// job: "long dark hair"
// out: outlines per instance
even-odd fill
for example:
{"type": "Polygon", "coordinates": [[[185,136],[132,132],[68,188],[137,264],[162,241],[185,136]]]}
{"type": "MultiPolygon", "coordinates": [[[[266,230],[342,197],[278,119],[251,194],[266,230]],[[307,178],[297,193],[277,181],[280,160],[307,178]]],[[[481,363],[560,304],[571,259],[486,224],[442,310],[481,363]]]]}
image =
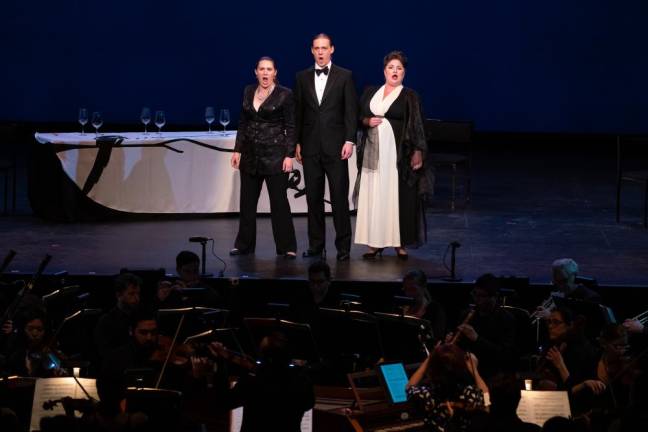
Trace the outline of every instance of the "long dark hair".
{"type": "Polygon", "coordinates": [[[453,399],[459,395],[464,387],[470,384],[474,384],[474,380],[466,364],[466,353],[455,344],[442,344],[435,348],[431,355],[425,374],[429,384],[434,388],[434,394],[443,399],[453,399]]]}

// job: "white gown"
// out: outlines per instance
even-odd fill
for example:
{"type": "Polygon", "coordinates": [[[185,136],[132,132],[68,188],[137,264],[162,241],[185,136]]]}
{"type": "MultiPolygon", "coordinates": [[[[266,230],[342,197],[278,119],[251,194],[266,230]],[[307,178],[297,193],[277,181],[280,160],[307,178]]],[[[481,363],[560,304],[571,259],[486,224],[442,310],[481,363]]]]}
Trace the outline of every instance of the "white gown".
{"type": "MultiPolygon", "coordinates": [[[[374,248],[395,247],[401,246],[399,220],[399,201],[397,159],[395,136],[391,125],[387,119],[383,119],[382,123],[371,131],[373,139],[367,140],[363,161],[358,198],[355,237],[355,243],[367,245],[374,248]],[[374,167],[369,167],[366,162],[369,152],[378,150],[378,164],[374,167]],[[369,148],[369,146],[378,146],[378,148],[369,148]]],[[[374,116],[383,117],[402,90],[402,85],[396,88],[383,100],[384,90],[384,84],[374,95],[370,102],[370,109],[374,116]]]]}

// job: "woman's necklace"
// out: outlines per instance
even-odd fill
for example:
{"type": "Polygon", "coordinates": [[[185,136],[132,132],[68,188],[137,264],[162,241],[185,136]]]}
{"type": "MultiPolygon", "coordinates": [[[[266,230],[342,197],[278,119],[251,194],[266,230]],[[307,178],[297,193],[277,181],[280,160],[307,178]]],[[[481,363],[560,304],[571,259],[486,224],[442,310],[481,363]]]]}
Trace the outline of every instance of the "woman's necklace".
{"type": "Polygon", "coordinates": [[[255,98],[260,102],[262,102],[266,100],[270,95],[274,89],[275,85],[271,85],[266,91],[265,94],[262,94],[261,89],[262,88],[258,86],[255,92],[255,98]]]}

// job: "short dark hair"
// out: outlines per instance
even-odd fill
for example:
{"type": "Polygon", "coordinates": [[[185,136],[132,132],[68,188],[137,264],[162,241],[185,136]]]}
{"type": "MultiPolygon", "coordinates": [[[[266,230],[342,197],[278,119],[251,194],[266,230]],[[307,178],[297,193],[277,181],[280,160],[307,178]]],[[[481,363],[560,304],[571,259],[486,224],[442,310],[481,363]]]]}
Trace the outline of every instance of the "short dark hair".
{"type": "Polygon", "coordinates": [[[143,283],[142,279],[136,275],[129,273],[123,273],[118,275],[115,281],[115,290],[116,294],[120,294],[127,290],[129,285],[135,285],[141,287],[143,283]]]}
{"type": "Polygon", "coordinates": [[[153,309],[149,307],[138,307],[133,313],[130,317],[130,327],[134,330],[140,322],[145,321],[153,321],[158,322],[157,316],[157,312],[153,309]]]}
{"type": "Polygon", "coordinates": [[[308,274],[323,273],[324,273],[326,279],[329,280],[331,279],[331,273],[330,266],[324,261],[320,260],[313,263],[309,266],[308,270],[308,274]]]}
{"type": "Polygon", "coordinates": [[[491,273],[486,273],[479,277],[475,282],[474,289],[480,289],[486,291],[489,296],[492,297],[496,296],[498,294],[499,286],[499,280],[496,276],[491,273]]]}
{"type": "Polygon", "coordinates": [[[328,39],[330,44],[330,46],[334,46],[333,40],[332,40],[331,36],[325,33],[319,33],[312,37],[312,44],[315,40],[320,39],[328,39]]]}
{"type": "Polygon", "coordinates": [[[383,62],[383,66],[386,67],[389,62],[393,60],[397,60],[402,64],[403,68],[407,68],[407,58],[403,52],[395,50],[390,52],[384,57],[383,62]]]}
{"type": "Polygon", "coordinates": [[[184,251],[179,252],[176,258],[176,268],[179,268],[187,264],[196,262],[200,262],[200,259],[196,253],[186,250],[182,250],[184,251]]]}

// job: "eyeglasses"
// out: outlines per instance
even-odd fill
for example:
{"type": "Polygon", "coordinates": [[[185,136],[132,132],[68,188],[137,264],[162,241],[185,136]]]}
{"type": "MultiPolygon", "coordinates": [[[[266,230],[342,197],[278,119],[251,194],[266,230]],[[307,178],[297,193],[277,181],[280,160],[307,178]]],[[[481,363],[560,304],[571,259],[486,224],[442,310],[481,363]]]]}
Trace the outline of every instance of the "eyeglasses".
{"type": "Polygon", "coordinates": [[[548,321],[547,319],[547,324],[551,326],[557,326],[565,323],[564,322],[564,321],[556,319],[549,319],[548,321]]]}

